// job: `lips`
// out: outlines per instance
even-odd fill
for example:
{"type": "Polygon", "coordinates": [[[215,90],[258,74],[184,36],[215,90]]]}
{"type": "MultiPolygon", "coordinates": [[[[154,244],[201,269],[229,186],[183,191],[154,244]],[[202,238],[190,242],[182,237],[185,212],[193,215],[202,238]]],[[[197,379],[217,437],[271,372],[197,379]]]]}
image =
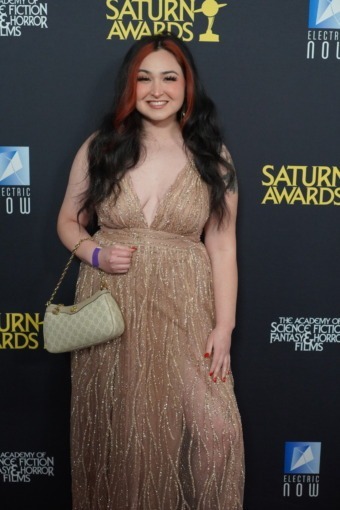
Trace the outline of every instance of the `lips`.
{"type": "Polygon", "coordinates": [[[156,101],[152,100],[154,101],[148,101],[148,105],[152,107],[153,108],[161,108],[167,105],[168,102],[163,100],[156,101]]]}

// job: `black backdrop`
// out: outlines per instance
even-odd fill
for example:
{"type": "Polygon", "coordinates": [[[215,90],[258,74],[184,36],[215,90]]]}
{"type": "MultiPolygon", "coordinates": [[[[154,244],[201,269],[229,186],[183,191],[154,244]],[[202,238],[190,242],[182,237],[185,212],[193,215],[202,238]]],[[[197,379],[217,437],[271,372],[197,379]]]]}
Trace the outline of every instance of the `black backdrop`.
{"type": "MultiPolygon", "coordinates": [[[[339,287],[339,211],[340,200],[339,119],[340,14],[338,2],[330,0],[271,1],[233,0],[219,8],[212,28],[220,41],[199,41],[217,2],[184,0],[143,2],[123,0],[0,0],[1,101],[0,122],[0,189],[1,241],[0,352],[1,387],[0,454],[0,506],[6,510],[71,510],[68,428],[70,387],[69,355],[51,355],[43,350],[42,325],[44,307],[68,255],[57,239],[55,225],[74,153],[86,137],[94,131],[111,102],[115,72],[133,37],[122,38],[123,32],[133,27],[135,34],[154,30],[154,16],[187,40],[208,91],[217,105],[227,144],[233,156],[241,185],[238,229],[240,280],[238,323],[233,344],[233,363],[237,396],[243,420],[247,463],[245,510],[339,509],[339,352],[340,332],[339,287]]],[[[69,302],[73,296],[76,266],[61,292],[59,300],[69,302]]]]}

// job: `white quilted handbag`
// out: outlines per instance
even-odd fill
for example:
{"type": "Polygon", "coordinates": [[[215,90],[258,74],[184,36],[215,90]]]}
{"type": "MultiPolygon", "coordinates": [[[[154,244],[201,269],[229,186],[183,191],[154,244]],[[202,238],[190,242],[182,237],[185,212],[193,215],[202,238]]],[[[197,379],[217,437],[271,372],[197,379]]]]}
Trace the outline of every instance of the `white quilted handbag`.
{"type": "Polygon", "coordinates": [[[94,295],[76,304],[68,306],[53,304],[51,303],[71,263],[76,251],[83,239],[76,246],[47,305],[44,320],[43,329],[45,349],[52,353],[61,353],[71,351],[88,347],[112,340],[121,336],[124,331],[124,321],[118,305],[109,290],[105,289],[105,284],[103,280],[103,274],[101,271],[101,290],[97,291],[94,295]]]}

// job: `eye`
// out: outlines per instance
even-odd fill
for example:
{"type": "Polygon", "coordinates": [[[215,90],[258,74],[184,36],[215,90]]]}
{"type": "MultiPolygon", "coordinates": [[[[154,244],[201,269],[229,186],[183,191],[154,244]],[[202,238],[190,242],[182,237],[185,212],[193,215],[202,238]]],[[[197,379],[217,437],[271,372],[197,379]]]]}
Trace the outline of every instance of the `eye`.
{"type": "Polygon", "coordinates": [[[142,81],[147,82],[145,81],[150,81],[149,77],[145,75],[141,75],[137,76],[137,81],[142,82],[142,81]]]}
{"type": "Polygon", "coordinates": [[[165,81],[177,81],[177,76],[175,75],[168,75],[165,77],[165,81]]]}

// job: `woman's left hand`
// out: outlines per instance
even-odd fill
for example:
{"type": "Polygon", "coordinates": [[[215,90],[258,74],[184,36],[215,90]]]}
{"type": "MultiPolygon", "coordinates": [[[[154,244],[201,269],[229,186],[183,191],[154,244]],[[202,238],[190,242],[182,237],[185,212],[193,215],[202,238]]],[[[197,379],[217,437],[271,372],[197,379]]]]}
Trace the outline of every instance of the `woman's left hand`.
{"type": "Polygon", "coordinates": [[[207,357],[212,358],[212,361],[209,374],[215,383],[218,377],[219,375],[224,383],[227,376],[231,374],[230,365],[230,356],[231,334],[227,332],[225,328],[221,328],[215,327],[208,337],[205,355],[207,357]]]}

